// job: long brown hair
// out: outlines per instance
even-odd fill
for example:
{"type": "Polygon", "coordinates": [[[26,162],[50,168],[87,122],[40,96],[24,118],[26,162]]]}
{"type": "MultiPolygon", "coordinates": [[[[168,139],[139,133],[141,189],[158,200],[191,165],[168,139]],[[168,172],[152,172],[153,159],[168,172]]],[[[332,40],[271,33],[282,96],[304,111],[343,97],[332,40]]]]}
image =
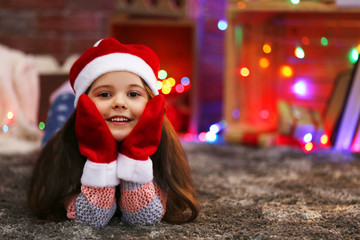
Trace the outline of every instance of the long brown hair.
{"type": "MultiPolygon", "coordinates": [[[[27,199],[27,204],[31,211],[40,219],[54,221],[66,220],[66,211],[65,207],[70,198],[80,193],[81,184],[80,180],[86,157],[82,156],[79,151],[77,139],[75,133],[75,125],[76,111],[74,111],[65,124],[62,129],[57,132],[44,147],[38,158],[34,168],[27,199]]],[[[185,223],[193,220],[199,215],[199,209],[196,197],[196,193],[191,178],[190,170],[186,156],[176,133],[166,116],[164,115],[161,140],[156,153],[151,156],[153,163],[155,182],[168,192],[164,221],[172,223],[185,223]]],[[[150,98],[154,96],[151,90],[145,85],[150,98]]]]}

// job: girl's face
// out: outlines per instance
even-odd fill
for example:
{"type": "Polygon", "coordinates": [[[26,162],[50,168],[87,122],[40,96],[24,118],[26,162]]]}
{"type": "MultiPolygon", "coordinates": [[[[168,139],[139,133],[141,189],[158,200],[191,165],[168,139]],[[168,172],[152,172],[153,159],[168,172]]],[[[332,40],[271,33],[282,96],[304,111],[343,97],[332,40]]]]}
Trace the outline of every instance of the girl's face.
{"type": "Polygon", "coordinates": [[[139,120],[143,112],[148,100],[148,94],[140,77],[133,73],[125,71],[118,71],[114,72],[110,72],[103,75],[96,79],[90,88],[88,95],[90,99],[94,102],[109,128],[113,136],[117,142],[123,141],[129,134],[139,120]]]}

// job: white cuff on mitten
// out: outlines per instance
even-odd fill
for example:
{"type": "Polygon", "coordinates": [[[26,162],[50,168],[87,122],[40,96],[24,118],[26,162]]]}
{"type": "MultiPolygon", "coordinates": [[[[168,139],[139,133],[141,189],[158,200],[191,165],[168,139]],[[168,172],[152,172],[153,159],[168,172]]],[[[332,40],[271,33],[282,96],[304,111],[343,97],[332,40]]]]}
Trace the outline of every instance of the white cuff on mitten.
{"type": "Polygon", "coordinates": [[[120,153],[118,154],[117,163],[117,177],[123,180],[142,184],[151,181],[153,178],[153,170],[152,161],[149,157],[147,160],[135,160],[128,157],[120,153]]]}
{"type": "Polygon", "coordinates": [[[99,187],[97,188],[106,187],[113,187],[117,186],[120,182],[116,174],[117,166],[116,168],[117,162],[118,161],[114,161],[112,162],[107,164],[103,163],[96,163],[92,162],[89,160],[87,160],[84,167],[83,172],[81,179],[81,183],[86,186],[93,187],[99,187]]]}

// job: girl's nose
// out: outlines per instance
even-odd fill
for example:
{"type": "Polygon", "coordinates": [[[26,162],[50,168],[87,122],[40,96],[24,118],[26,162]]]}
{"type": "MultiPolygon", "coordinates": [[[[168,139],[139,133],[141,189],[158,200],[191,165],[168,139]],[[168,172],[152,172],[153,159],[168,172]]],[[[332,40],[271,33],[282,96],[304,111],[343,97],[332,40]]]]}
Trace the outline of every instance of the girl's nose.
{"type": "Polygon", "coordinates": [[[115,98],[114,96],[113,106],[111,106],[115,109],[120,109],[118,108],[127,109],[127,105],[125,99],[121,96],[116,96],[115,98]]]}

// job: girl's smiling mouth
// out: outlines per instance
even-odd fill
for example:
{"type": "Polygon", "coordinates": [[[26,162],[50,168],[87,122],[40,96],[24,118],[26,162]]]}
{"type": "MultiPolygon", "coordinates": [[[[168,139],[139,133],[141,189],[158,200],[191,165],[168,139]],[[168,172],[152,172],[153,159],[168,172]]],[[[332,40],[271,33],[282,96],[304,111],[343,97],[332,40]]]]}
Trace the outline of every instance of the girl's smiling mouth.
{"type": "Polygon", "coordinates": [[[124,116],[113,116],[107,119],[107,121],[114,123],[124,123],[129,122],[132,120],[124,116]]]}

